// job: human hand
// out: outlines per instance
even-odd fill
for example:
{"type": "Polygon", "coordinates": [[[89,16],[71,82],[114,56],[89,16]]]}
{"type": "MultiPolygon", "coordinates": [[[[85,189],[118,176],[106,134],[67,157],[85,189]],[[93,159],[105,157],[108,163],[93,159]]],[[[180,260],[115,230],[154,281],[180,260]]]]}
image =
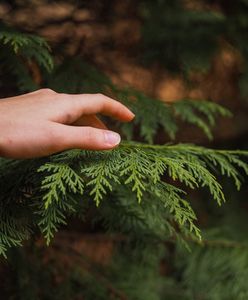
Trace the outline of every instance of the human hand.
{"type": "Polygon", "coordinates": [[[84,94],[74,95],[57,93],[49,89],[42,89],[37,91],[19,96],[2,99],[0,101],[0,156],[12,158],[29,158],[46,156],[63,150],[75,148],[97,150],[104,150],[116,147],[120,142],[120,138],[119,134],[108,130],[104,124],[97,118],[96,114],[100,113],[125,122],[131,121],[135,116],[130,110],[120,103],[108,97],[101,94],[84,94]]]}

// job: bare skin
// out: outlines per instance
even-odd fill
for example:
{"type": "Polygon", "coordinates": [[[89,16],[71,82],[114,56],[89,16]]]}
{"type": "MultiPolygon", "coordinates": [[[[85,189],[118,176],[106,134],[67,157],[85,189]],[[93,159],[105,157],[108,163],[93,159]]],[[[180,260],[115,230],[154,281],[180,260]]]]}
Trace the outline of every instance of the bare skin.
{"type": "Polygon", "coordinates": [[[48,155],[64,150],[76,148],[80,149],[103,150],[111,149],[117,146],[120,142],[120,138],[119,134],[108,130],[104,124],[96,116],[98,113],[109,116],[124,122],[129,122],[134,118],[134,114],[126,107],[120,103],[108,97],[101,94],[81,94],[77,95],[61,94],[55,92],[49,89],[42,89],[34,92],[15,97],[0,99],[0,156],[11,158],[29,158],[40,157],[48,155]]]}

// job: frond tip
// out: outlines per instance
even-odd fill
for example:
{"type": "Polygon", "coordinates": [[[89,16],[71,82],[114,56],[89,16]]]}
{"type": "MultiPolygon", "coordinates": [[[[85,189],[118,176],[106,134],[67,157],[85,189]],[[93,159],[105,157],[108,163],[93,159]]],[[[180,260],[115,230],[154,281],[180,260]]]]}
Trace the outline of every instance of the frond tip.
{"type": "Polygon", "coordinates": [[[53,60],[50,53],[51,50],[47,42],[41,37],[34,35],[26,33],[21,33],[13,30],[7,27],[2,27],[0,31],[0,43],[6,48],[5,51],[9,51],[19,55],[27,60],[34,59],[40,66],[44,67],[47,71],[51,71],[53,68],[53,60]]]}
{"type": "Polygon", "coordinates": [[[72,169],[68,165],[60,163],[47,163],[41,166],[38,170],[38,172],[46,172],[50,174],[43,179],[41,189],[46,191],[42,199],[45,201],[45,208],[47,209],[50,204],[54,201],[59,201],[60,196],[64,197],[69,193],[74,193],[74,194],[78,193],[83,194],[84,188],[84,183],[81,177],[72,169]]]}

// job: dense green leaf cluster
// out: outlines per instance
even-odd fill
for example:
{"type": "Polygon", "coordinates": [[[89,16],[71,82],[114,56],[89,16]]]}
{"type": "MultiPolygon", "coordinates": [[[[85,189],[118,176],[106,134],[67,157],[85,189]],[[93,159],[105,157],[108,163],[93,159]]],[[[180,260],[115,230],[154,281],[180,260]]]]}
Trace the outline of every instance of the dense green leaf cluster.
{"type": "Polygon", "coordinates": [[[23,173],[23,165],[28,163],[24,161],[11,161],[1,160],[2,171],[1,176],[1,214],[5,216],[0,222],[1,232],[5,233],[1,238],[1,253],[5,254],[6,248],[20,244],[30,234],[30,228],[38,226],[49,244],[60,225],[65,224],[67,216],[78,211],[78,201],[91,206],[94,202],[99,208],[99,212],[103,206],[103,222],[110,227],[119,227],[122,222],[127,224],[122,228],[132,230],[132,222],[140,222],[145,229],[151,230],[150,234],[161,238],[166,236],[171,238],[193,236],[200,240],[201,236],[200,231],[196,224],[196,216],[185,196],[187,188],[193,189],[207,188],[212,197],[219,205],[225,200],[221,185],[218,182],[216,177],[218,173],[233,178],[237,187],[240,188],[241,180],[239,173],[242,169],[248,176],[248,165],[241,160],[248,152],[235,151],[215,150],[184,144],[159,146],[133,143],[123,143],[118,149],[104,152],[98,152],[73,150],[51,156],[48,160],[28,161],[29,168],[28,173],[23,173]],[[8,214],[8,209],[19,203],[29,216],[23,224],[16,223],[16,215],[8,214]],[[114,215],[120,220],[107,220],[111,210],[115,211],[114,215]],[[154,208],[155,220],[151,215],[154,208]],[[156,232],[158,224],[161,231],[156,232]],[[114,197],[114,203],[108,199],[114,197]],[[154,203],[149,206],[147,202],[154,203]],[[13,196],[9,194],[10,189],[13,196]]]}

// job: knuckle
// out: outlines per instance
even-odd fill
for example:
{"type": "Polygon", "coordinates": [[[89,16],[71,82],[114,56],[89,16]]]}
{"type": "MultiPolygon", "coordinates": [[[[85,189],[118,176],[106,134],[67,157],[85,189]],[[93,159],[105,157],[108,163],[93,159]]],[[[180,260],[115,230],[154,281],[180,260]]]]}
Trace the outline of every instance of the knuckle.
{"type": "Polygon", "coordinates": [[[49,95],[53,94],[53,95],[57,93],[53,90],[49,88],[42,88],[44,89],[40,89],[39,92],[43,94],[48,94],[49,95]]]}
{"type": "Polygon", "coordinates": [[[98,93],[94,95],[98,101],[103,102],[104,102],[108,101],[108,97],[101,93],[98,93]]]}
{"type": "Polygon", "coordinates": [[[110,103],[111,102],[109,98],[103,94],[99,93],[97,95],[96,93],[96,98],[98,101],[99,108],[103,110],[107,108],[110,103]]]}

